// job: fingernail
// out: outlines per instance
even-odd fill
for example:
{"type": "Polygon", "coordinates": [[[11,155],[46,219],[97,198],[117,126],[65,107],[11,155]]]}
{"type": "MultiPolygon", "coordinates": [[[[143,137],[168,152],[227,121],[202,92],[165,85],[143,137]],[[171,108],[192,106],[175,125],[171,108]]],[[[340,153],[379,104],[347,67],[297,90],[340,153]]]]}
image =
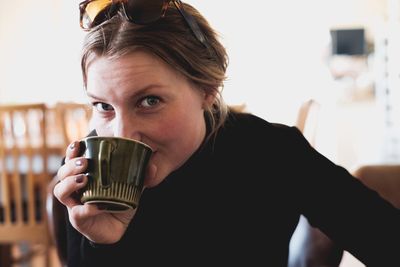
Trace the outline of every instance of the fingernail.
{"type": "Polygon", "coordinates": [[[82,160],[79,159],[75,161],[75,165],[78,167],[82,166],[83,164],[82,160]]]}
{"type": "Polygon", "coordinates": [[[72,144],[71,143],[69,147],[72,151],[74,149],[76,145],[74,141],[72,144]]]}
{"type": "Polygon", "coordinates": [[[76,183],[82,183],[84,180],[84,175],[80,175],[76,177],[75,180],[76,183]]]}

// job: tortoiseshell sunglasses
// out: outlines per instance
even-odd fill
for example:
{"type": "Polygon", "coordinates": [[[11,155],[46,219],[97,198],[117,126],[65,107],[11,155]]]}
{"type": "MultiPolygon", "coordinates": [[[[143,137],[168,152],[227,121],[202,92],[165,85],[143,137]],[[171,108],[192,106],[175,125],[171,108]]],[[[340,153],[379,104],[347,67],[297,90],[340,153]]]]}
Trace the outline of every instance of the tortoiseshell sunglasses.
{"type": "Polygon", "coordinates": [[[196,38],[200,42],[207,48],[210,48],[203,33],[200,29],[194,17],[185,11],[180,0],[87,0],[79,3],[80,13],[80,24],[81,28],[87,31],[99,25],[108,20],[116,14],[120,9],[127,20],[136,24],[144,25],[152,23],[165,16],[166,11],[172,1],[186,22],[196,38]]]}

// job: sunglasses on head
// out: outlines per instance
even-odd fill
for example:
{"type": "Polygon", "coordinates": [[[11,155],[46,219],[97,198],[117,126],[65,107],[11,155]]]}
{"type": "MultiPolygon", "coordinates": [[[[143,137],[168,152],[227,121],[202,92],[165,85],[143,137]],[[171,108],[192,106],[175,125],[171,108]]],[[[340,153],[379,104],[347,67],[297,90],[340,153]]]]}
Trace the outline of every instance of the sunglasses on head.
{"type": "Polygon", "coordinates": [[[170,2],[173,2],[175,6],[182,16],[197,39],[207,48],[210,48],[203,33],[200,29],[194,17],[185,11],[180,0],[87,0],[79,4],[80,12],[80,22],[81,28],[87,31],[99,25],[108,20],[118,13],[121,10],[126,19],[131,22],[137,24],[144,25],[152,23],[165,16],[166,10],[168,9],[170,2]]]}

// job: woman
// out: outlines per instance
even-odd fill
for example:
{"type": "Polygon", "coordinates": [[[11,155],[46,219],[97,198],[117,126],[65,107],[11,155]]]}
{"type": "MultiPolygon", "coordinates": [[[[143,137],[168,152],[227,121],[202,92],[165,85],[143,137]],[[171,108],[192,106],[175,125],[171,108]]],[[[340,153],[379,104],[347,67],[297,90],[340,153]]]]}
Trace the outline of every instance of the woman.
{"type": "Polygon", "coordinates": [[[95,0],[81,3],[81,26],[89,31],[83,48],[82,65],[84,81],[88,96],[93,106],[93,125],[99,135],[124,137],[139,140],[151,146],[155,152],[150,160],[143,194],[138,209],[119,213],[108,213],[99,206],[81,203],[77,192],[85,186],[88,178],[84,174],[88,164],[84,157],[79,157],[78,141],[67,148],[65,164],[58,171],[59,182],[54,189],[54,194],[68,209],[68,266],[146,266],[241,265],[286,266],[289,241],[301,214],[343,247],[369,266],[399,266],[400,260],[397,256],[400,237],[400,212],[391,205],[351,176],[345,169],[335,165],[312,148],[296,128],[268,122],[255,116],[228,110],[220,94],[225,76],[227,56],[215,33],[204,18],[192,7],[179,1],[126,1],[122,4],[111,1],[95,0]]]}

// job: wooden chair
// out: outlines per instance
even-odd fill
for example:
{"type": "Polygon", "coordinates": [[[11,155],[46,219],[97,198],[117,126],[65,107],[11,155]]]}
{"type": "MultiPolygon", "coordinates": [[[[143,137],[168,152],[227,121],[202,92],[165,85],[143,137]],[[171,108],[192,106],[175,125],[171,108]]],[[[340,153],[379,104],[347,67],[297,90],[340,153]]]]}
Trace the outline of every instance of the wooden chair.
{"type": "Polygon", "coordinates": [[[49,234],[46,213],[46,188],[52,176],[48,171],[48,153],[46,139],[46,106],[42,104],[23,104],[19,105],[0,105],[0,237],[1,251],[7,251],[8,260],[3,258],[2,267],[9,267],[12,263],[30,260],[35,255],[42,251],[45,256],[45,266],[49,266],[49,234]],[[17,258],[10,256],[10,248],[22,242],[28,242],[30,250],[27,254],[17,258]]]}
{"type": "Polygon", "coordinates": [[[367,186],[378,192],[381,196],[387,200],[396,207],[400,209],[400,164],[371,164],[369,165],[364,165],[357,168],[353,171],[353,175],[357,178],[363,183],[367,186]]]}
{"type": "Polygon", "coordinates": [[[85,137],[88,133],[90,128],[91,108],[89,105],[81,103],[69,102],[57,102],[54,108],[55,117],[58,130],[59,128],[59,133],[61,133],[61,140],[63,149],[62,153],[64,154],[66,147],[72,142],[81,138],[85,137]]]}
{"type": "Polygon", "coordinates": [[[235,112],[241,113],[246,112],[246,109],[247,107],[245,103],[241,103],[243,104],[233,105],[229,105],[230,110],[231,110],[235,112]]]}
{"type": "Polygon", "coordinates": [[[303,102],[299,109],[298,114],[296,120],[296,127],[302,132],[305,137],[314,147],[315,143],[316,132],[318,124],[318,116],[320,108],[320,104],[313,99],[310,99],[304,102],[303,102]]]}

